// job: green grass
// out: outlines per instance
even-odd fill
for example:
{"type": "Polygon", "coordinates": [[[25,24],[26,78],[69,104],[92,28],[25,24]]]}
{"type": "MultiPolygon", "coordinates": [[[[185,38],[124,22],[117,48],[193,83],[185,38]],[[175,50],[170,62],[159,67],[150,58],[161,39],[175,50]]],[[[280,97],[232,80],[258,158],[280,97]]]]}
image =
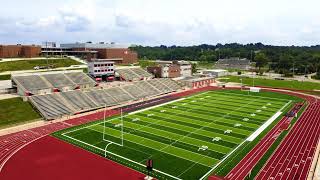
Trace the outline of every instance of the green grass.
{"type": "Polygon", "coordinates": [[[138,62],[138,66],[141,66],[139,67],[145,68],[149,66],[151,67],[152,66],[156,66],[156,62],[151,60],[139,60],[138,62]]]}
{"type": "Polygon", "coordinates": [[[6,74],[4,75],[0,75],[0,80],[10,80],[11,78],[11,74],[6,74]]]}
{"type": "Polygon", "coordinates": [[[27,122],[33,121],[42,117],[34,110],[29,102],[23,102],[21,98],[12,98],[8,99],[0,100],[0,128],[4,128],[10,126],[21,124],[27,122]]]}
{"type": "Polygon", "coordinates": [[[208,62],[198,61],[197,66],[197,68],[199,68],[212,69],[214,66],[214,62],[208,62]]]}
{"type": "MultiPolygon", "coordinates": [[[[258,78],[254,78],[254,85],[257,86],[263,86],[281,88],[288,88],[300,90],[320,90],[320,83],[305,82],[299,81],[276,80],[258,78]]],[[[223,78],[218,81],[227,82],[234,82],[241,83],[240,79],[242,79],[244,85],[252,86],[253,82],[253,79],[251,78],[245,77],[231,76],[227,76],[223,78]]]]}
{"type": "MultiPolygon", "coordinates": [[[[281,116],[291,109],[294,105],[294,103],[290,103],[292,104],[288,106],[283,110],[283,114],[276,119],[273,123],[264,130],[254,141],[250,142],[246,142],[237,152],[230,156],[229,157],[225,162],[215,169],[214,174],[221,176],[226,176],[229,172],[234,166],[231,164],[236,164],[248,154],[252,148],[254,148],[257,143],[277,124],[281,119],[284,116],[281,116]]],[[[283,94],[277,94],[269,92],[264,92],[265,95],[268,95],[275,98],[285,98],[290,99],[294,102],[300,102],[303,100],[302,99],[295,97],[283,94]]]]}
{"type": "MultiPolygon", "coordinates": [[[[210,91],[205,93],[201,93],[182,100],[125,116],[123,118],[124,146],[116,145],[121,143],[121,119],[119,117],[107,120],[107,122],[99,121],[64,130],[54,133],[54,136],[100,155],[104,156],[106,144],[109,144],[107,151],[107,158],[113,160],[144,173],[147,173],[143,166],[146,160],[150,158],[154,160],[154,168],[162,172],[184,179],[198,179],[204,175],[221,161],[233,150],[238,147],[240,151],[246,144],[245,139],[249,136],[290,100],[297,101],[299,100],[290,96],[266,92],[248,95],[247,92],[235,91],[210,91]],[[102,139],[103,135],[104,125],[106,130],[105,138],[114,143],[110,144],[102,139]],[[263,106],[268,107],[260,112],[255,112],[263,106]],[[198,149],[203,146],[207,146],[209,148],[203,151],[198,149]],[[232,130],[231,134],[225,134],[225,130],[232,130]],[[216,137],[220,137],[220,141],[212,141],[216,137]],[[244,118],[249,118],[249,121],[243,121],[244,118]],[[257,116],[250,116],[253,112],[257,116]],[[243,142],[243,146],[238,146],[243,142]]],[[[154,171],[152,175],[158,179],[171,179],[168,175],[154,171]]],[[[240,160],[230,162],[227,167],[234,167],[240,160]]],[[[235,151],[234,154],[240,154],[235,151]]]]}
{"type": "MultiPolygon", "coordinates": [[[[38,59],[36,60],[28,60],[14,61],[4,62],[0,63],[0,72],[11,71],[27,70],[31,70],[36,66],[47,66],[47,60],[45,59],[38,59]]],[[[50,59],[48,60],[49,64],[54,66],[54,68],[63,67],[68,67],[72,65],[78,65],[82,64],[74,60],[67,58],[63,59],[50,59]]]]}

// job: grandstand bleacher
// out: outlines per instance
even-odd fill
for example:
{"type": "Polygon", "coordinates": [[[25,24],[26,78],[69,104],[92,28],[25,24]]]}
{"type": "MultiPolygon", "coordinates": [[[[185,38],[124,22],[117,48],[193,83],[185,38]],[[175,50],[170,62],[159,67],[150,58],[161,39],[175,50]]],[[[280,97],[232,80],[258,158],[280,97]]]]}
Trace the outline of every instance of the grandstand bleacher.
{"type": "Polygon", "coordinates": [[[158,79],[158,82],[160,82],[164,84],[166,86],[172,90],[170,91],[176,91],[180,89],[181,87],[175,82],[169,79],[165,78],[163,79],[158,79]]]}
{"type": "Polygon", "coordinates": [[[28,76],[14,76],[13,78],[16,83],[21,86],[26,90],[32,92],[35,90],[46,89],[48,89],[52,87],[52,85],[44,80],[39,76],[35,75],[30,75],[28,76]]]}
{"type": "Polygon", "coordinates": [[[52,119],[64,116],[65,115],[70,115],[74,113],[76,111],[75,110],[65,104],[61,98],[56,94],[46,94],[48,95],[32,96],[31,95],[30,100],[37,108],[46,119],[52,119]]]}
{"type": "Polygon", "coordinates": [[[88,76],[82,72],[61,72],[49,72],[32,74],[14,75],[12,77],[13,85],[17,87],[18,95],[26,95],[27,92],[37,95],[38,94],[47,94],[53,92],[55,88],[56,88],[62,91],[72,90],[76,88],[89,88],[95,86],[95,81],[88,76]]]}
{"type": "Polygon", "coordinates": [[[61,87],[65,87],[69,86],[67,87],[73,86],[71,87],[75,86],[75,83],[70,80],[71,79],[65,78],[67,77],[63,74],[44,74],[40,76],[44,77],[53,87],[59,88],[61,87]]]}
{"type": "Polygon", "coordinates": [[[110,106],[117,105],[118,103],[115,99],[103,90],[92,90],[84,93],[86,94],[98,104],[97,106],[105,106],[103,105],[110,106]]]}
{"type": "Polygon", "coordinates": [[[153,78],[153,75],[149,73],[141,68],[127,68],[123,69],[118,69],[116,70],[119,74],[121,78],[127,81],[137,81],[139,80],[153,78]]]}
{"type": "Polygon", "coordinates": [[[95,107],[99,106],[99,104],[93,100],[88,97],[85,93],[79,90],[77,90],[73,91],[63,92],[59,93],[64,99],[68,101],[69,104],[75,109],[79,111],[87,109],[97,108],[95,107]]]}
{"type": "Polygon", "coordinates": [[[75,83],[75,84],[80,85],[88,84],[92,86],[94,86],[96,84],[94,80],[93,80],[88,76],[84,73],[80,72],[72,72],[64,74],[75,83]]]}
{"type": "Polygon", "coordinates": [[[246,59],[247,58],[242,59],[234,57],[230,58],[224,59],[220,59],[216,62],[215,67],[215,68],[222,69],[234,69],[249,70],[250,68],[250,64],[251,64],[250,60],[246,59]]]}
{"type": "Polygon", "coordinates": [[[129,85],[122,86],[105,89],[92,89],[88,91],[75,90],[66,92],[58,92],[53,94],[39,95],[30,96],[29,98],[31,103],[38,109],[45,119],[54,119],[59,118],[65,115],[70,115],[89,110],[100,108],[106,105],[108,107],[144,98],[147,98],[164,94],[179,90],[181,87],[174,81],[170,79],[150,79],[152,80],[141,81],[133,83],[129,85]]]}

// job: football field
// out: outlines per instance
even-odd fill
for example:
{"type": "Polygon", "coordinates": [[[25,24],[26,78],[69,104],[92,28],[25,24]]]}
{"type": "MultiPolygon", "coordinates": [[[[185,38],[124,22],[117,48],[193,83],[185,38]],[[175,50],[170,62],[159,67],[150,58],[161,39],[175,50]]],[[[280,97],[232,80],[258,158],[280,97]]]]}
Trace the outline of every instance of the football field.
{"type": "Polygon", "coordinates": [[[235,152],[245,141],[251,141],[258,135],[270,124],[281,115],[282,112],[291,104],[291,100],[286,98],[275,98],[271,96],[264,96],[263,93],[250,94],[239,91],[208,91],[199,94],[124,115],[71,128],[57,132],[55,136],[76,145],[141,172],[146,173],[146,160],[153,159],[154,170],[152,176],[158,179],[199,179],[207,177],[217,166],[235,152]]]}

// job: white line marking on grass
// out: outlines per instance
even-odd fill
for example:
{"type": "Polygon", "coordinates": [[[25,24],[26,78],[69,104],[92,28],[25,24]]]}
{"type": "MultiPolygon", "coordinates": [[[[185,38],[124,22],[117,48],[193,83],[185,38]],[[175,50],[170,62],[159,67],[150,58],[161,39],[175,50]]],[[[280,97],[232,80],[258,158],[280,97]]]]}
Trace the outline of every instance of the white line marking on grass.
{"type": "Polygon", "coordinates": [[[259,96],[252,95],[250,94],[251,95],[244,94],[230,93],[220,92],[215,93],[218,94],[230,94],[238,96],[254,97],[255,97],[263,99],[267,99],[278,100],[288,101],[290,99],[276,98],[269,97],[259,96]]]}
{"type": "Polygon", "coordinates": [[[168,102],[157,105],[150,107],[139,110],[133,112],[127,113],[130,115],[134,114],[148,110],[163,106],[169,104],[180,101],[187,99],[192,98],[196,96],[202,95],[210,92],[208,91],[206,92],[205,92],[191,96],[190,97],[182,98],[168,102]]]}
{"type": "Polygon", "coordinates": [[[276,119],[283,113],[279,111],[277,112],[269,119],[261,126],[253,133],[246,139],[246,141],[250,141],[250,142],[252,141],[263,131],[276,119]]]}
{"type": "MultiPolygon", "coordinates": [[[[161,151],[171,146],[177,142],[178,142],[187,137],[191,135],[192,134],[196,133],[197,131],[201,130],[206,127],[210,127],[214,122],[213,120],[212,122],[204,126],[203,126],[200,128],[193,131],[192,131],[186,135],[178,139],[164,147],[159,150],[161,151]]],[[[224,118],[228,116],[232,113],[245,107],[251,103],[256,101],[256,99],[252,100],[244,105],[243,105],[228,113],[224,115],[217,119],[221,119],[224,118]]],[[[153,156],[148,157],[150,158],[153,156]]],[[[242,141],[241,145],[243,143],[242,141]]],[[[231,151],[232,152],[235,150],[231,151]]]]}
{"type": "MultiPolygon", "coordinates": [[[[233,150],[228,154],[218,163],[209,171],[203,176],[199,179],[202,180],[209,176],[219,165],[223,162],[232,154],[241,146],[246,142],[248,141],[246,140],[250,138],[248,138],[245,140],[240,144],[233,150]]],[[[281,111],[279,115],[277,115],[278,114],[279,111],[283,109],[290,103],[291,103],[291,100],[283,106],[274,116],[276,115],[278,116],[277,117],[281,114],[281,111]]],[[[255,132],[254,133],[249,137],[253,136],[253,135],[255,132]]],[[[256,131],[257,132],[261,127],[256,131]]],[[[271,118],[268,120],[269,121],[271,118]]],[[[259,134],[261,133],[260,131],[259,134]]]]}
{"type": "Polygon", "coordinates": [[[278,112],[277,112],[270,118],[261,126],[253,133],[246,139],[246,141],[250,141],[250,142],[252,141],[263,131],[271,124],[272,124],[274,120],[275,120],[282,114],[282,110],[289,105],[292,101],[291,100],[285,104],[282,108],[280,108],[278,112]]]}
{"type": "Polygon", "coordinates": [[[244,141],[240,144],[228,154],[218,163],[204,175],[198,180],[202,180],[209,176],[219,165],[223,162],[232,154],[241,146],[247,141],[244,141]]]}
{"type": "MultiPolygon", "coordinates": [[[[134,141],[126,139],[126,141],[128,141],[139,145],[142,146],[152,149],[159,151],[163,153],[171,155],[177,157],[181,159],[184,159],[192,162],[196,162],[190,159],[179,156],[176,155],[168,152],[164,152],[160,151],[164,148],[160,149],[160,150],[150,146],[147,146],[143,144],[140,143],[144,141],[134,141]]],[[[196,154],[203,157],[211,158],[218,161],[217,159],[210,157],[205,156],[201,154],[184,149],[182,148],[176,147],[174,148],[181,149],[188,152],[192,154],[196,154]]],[[[199,163],[200,164],[207,167],[212,167],[210,166],[205,164],[199,163]]],[[[101,133],[100,131],[95,129],[91,129],[91,130],[101,133]]],[[[151,139],[146,138],[141,136],[138,136],[143,139],[147,139],[149,140],[151,139]]],[[[164,143],[153,140],[150,141],[152,141],[159,142],[157,143],[166,144],[164,143]]],[[[118,138],[117,137],[113,135],[109,135],[114,137],[118,138]]],[[[137,136],[139,135],[135,135],[134,134],[132,135],[137,136]]],[[[148,158],[145,160],[149,159],[151,158],[148,158]]],[[[128,133],[127,133],[125,134],[130,134],[128,133]]],[[[114,144],[116,144],[115,142],[114,144]]],[[[120,144],[119,146],[121,146],[120,144]]],[[[150,156],[152,156],[151,154],[150,156]]]]}
{"type": "MultiPolygon", "coordinates": [[[[107,151],[103,149],[90,144],[74,138],[66,135],[65,134],[61,134],[64,136],[73,140],[81,143],[91,147],[99,150],[104,152],[108,152],[108,153],[113,155],[119,158],[121,158],[130,162],[141,166],[146,167],[146,165],[142,164],[127,158],[111,152],[109,151],[107,151]]],[[[152,169],[157,172],[165,175],[178,180],[182,180],[180,178],[173,176],[164,172],[160,171],[156,169],[152,169]]]]}
{"type": "Polygon", "coordinates": [[[186,99],[187,98],[183,98],[175,100],[172,101],[157,105],[143,109],[136,111],[128,113],[130,115],[134,114],[148,110],[156,108],[162,106],[176,102],[181,101],[186,99]]]}

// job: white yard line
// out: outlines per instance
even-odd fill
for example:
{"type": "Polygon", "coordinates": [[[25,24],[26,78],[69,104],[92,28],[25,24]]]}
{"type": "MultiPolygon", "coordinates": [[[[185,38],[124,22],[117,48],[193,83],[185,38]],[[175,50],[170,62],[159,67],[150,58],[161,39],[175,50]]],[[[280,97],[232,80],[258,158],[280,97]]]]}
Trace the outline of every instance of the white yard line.
{"type": "Polygon", "coordinates": [[[154,106],[143,109],[136,111],[128,113],[130,115],[134,114],[148,110],[163,106],[169,104],[180,101],[184,100],[187,98],[183,98],[179,99],[172,101],[161,104],[154,106]]]}
{"type": "Polygon", "coordinates": [[[292,101],[291,100],[288,102],[277,112],[269,119],[261,126],[253,133],[246,139],[246,141],[250,141],[250,142],[252,141],[262,132],[271,124],[272,124],[274,120],[275,120],[282,114],[282,110],[289,105],[292,101]]]}
{"type": "MultiPolygon", "coordinates": [[[[136,141],[132,141],[127,139],[125,140],[133,143],[136,144],[152,149],[159,151],[161,151],[162,153],[161,148],[160,150],[152,147],[151,146],[147,146],[136,141]]],[[[177,147],[175,147],[175,148],[190,152],[192,154],[196,154],[202,157],[212,158],[213,159],[218,161],[218,160],[211,157],[208,157],[204,155],[196,153],[197,152],[194,152],[187,150],[177,147]]],[[[176,157],[187,160],[192,162],[196,162],[195,161],[182,157],[176,155],[168,152],[163,152],[164,153],[169,154],[176,157]]],[[[212,167],[207,165],[205,165],[207,164],[197,163],[207,167],[212,167]]],[[[97,132],[98,132],[102,133],[100,131],[95,129],[90,129],[97,132]]],[[[146,138],[139,136],[140,137],[143,139],[149,139],[147,138],[146,138]]],[[[113,135],[109,135],[112,136],[117,138],[117,137],[113,135]]],[[[130,133],[125,133],[128,134],[130,133]]],[[[134,135],[137,136],[139,135],[134,135]]],[[[151,158],[146,158],[149,159],[151,158]]],[[[108,142],[110,142],[109,140],[108,142]]],[[[116,144],[115,142],[114,144],[116,144]]],[[[163,142],[162,144],[164,144],[163,142]]]]}
{"type": "MultiPolygon", "coordinates": [[[[99,122],[101,123],[95,123],[91,125],[87,126],[84,126],[80,128],[77,128],[73,130],[63,133],[63,134],[67,134],[73,132],[83,129],[94,126],[100,124],[105,123],[103,122],[99,122]]],[[[208,91],[200,94],[196,94],[196,95],[185,98],[182,99],[186,99],[201,95],[208,93],[210,92],[208,91]]],[[[114,120],[118,119],[121,117],[116,117],[114,118],[113,118],[109,120],[105,121],[106,122],[110,122],[114,120]]],[[[130,115],[128,114],[127,114],[122,117],[126,117],[130,115]]]]}
{"type": "Polygon", "coordinates": [[[260,96],[250,95],[252,94],[248,95],[244,94],[230,93],[221,92],[217,92],[217,94],[230,94],[240,96],[244,96],[249,97],[247,96],[255,97],[263,99],[279,100],[288,101],[289,99],[278,98],[266,97],[260,96]]]}
{"type": "Polygon", "coordinates": [[[250,136],[240,144],[232,151],[225,157],[216,165],[209,171],[203,176],[198,180],[202,180],[204,179],[208,176],[223,162],[233,153],[241,146],[242,146],[242,144],[250,140],[248,140],[251,136],[251,141],[255,138],[268,126],[283,112],[279,112],[281,111],[292,102],[291,100],[288,102],[280,109],[279,110],[276,114],[271,117],[268,121],[271,121],[267,124],[269,125],[266,125],[267,122],[265,123],[250,136]],[[265,125],[266,127],[261,131],[262,130],[258,130],[263,126],[265,125]],[[272,118],[276,117],[275,118],[275,119],[272,118]]]}
{"type": "MultiPolygon", "coordinates": [[[[105,152],[107,150],[104,150],[100,148],[84,142],[66,135],[66,134],[77,131],[83,129],[98,125],[104,123],[102,122],[97,124],[93,124],[89,126],[87,126],[63,133],[62,135],[74,140],[82,143],[105,152]]],[[[141,110],[130,113],[127,115],[123,116],[123,117],[140,112],[141,112],[158,107],[176,102],[180,101],[197,96],[205,94],[210,92],[210,91],[192,96],[185,98],[180,99],[166,103],[165,103],[155,106],[141,110]]],[[[223,162],[241,146],[247,141],[245,140],[234,149],[228,154],[218,163],[200,179],[204,179],[206,177],[217,167],[223,162]]],[[[136,164],[141,165],[145,167],[146,166],[142,164],[113,153],[108,151],[107,152],[115,156],[120,157],[136,164]]],[[[180,179],[178,178],[158,170],[154,170],[160,173],[176,179],[180,179]]],[[[249,97],[256,97],[259,99],[277,99],[275,98],[270,98],[250,95],[249,97]]],[[[255,102],[255,100],[254,100],[236,109],[237,110],[240,109],[253,102],[255,102]]],[[[232,93],[223,93],[221,94],[226,94],[239,95],[248,97],[248,95],[244,95],[232,93]]],[[[175,143],[179,141],[179,139],[166,146],[165,148],[170,146],[175,143]]],[[[119,119],[119,117],[115,118],[114,118],[107,121],[105,122],[110,122],[114,120],[119,119]]],[[[224,117],[230,114],[231,112],[221,117],[220,118],[224,117]]],[[[195,162],[191,160],[187,159],[197,164],[199,164],[199,162],[195,162]]],[[[197,133],[198,130],[193,131],[197,133]]],[[[192,132],[188,134],[192,134],[194,132],[192,132]]],[[[181,138],[188,136],[186,135],[181,138]]],[[[134,142],[132,143],[136,143],[138,142],[134,142]]],[[[286,105],[282,108],[283,109],[286,105]]],[[[141,145],[144,146],[146,145],[141,145]]]]}
{"type": "MultiPolygon", "coordinates": [[[[107,151],[103,149],[90,144],[74,138],[66,135],[64,134],[62,135],[73,140],[81,143],[96,149],[100,150],[104,152],[108,152],[108,153],[120,158],[124,159],[130,162],[141,166],[146,167],[146,165],[140,163],[127,158],[111,152],[109,151],[107,151]]],[[[165,175],[178,180],[182,180],[181,179],[166,173],[156,169],[152,169],[157,172],[165,175]]]]}
{"type": "Polygon", "coordinates": [[[198,180],[202,180],[208,177],[219,165],[223,162],[232,154],[247,141],[244,141],[240,144],[233,150],[227,155],[218,163],[204,175],[198,180]]]}

